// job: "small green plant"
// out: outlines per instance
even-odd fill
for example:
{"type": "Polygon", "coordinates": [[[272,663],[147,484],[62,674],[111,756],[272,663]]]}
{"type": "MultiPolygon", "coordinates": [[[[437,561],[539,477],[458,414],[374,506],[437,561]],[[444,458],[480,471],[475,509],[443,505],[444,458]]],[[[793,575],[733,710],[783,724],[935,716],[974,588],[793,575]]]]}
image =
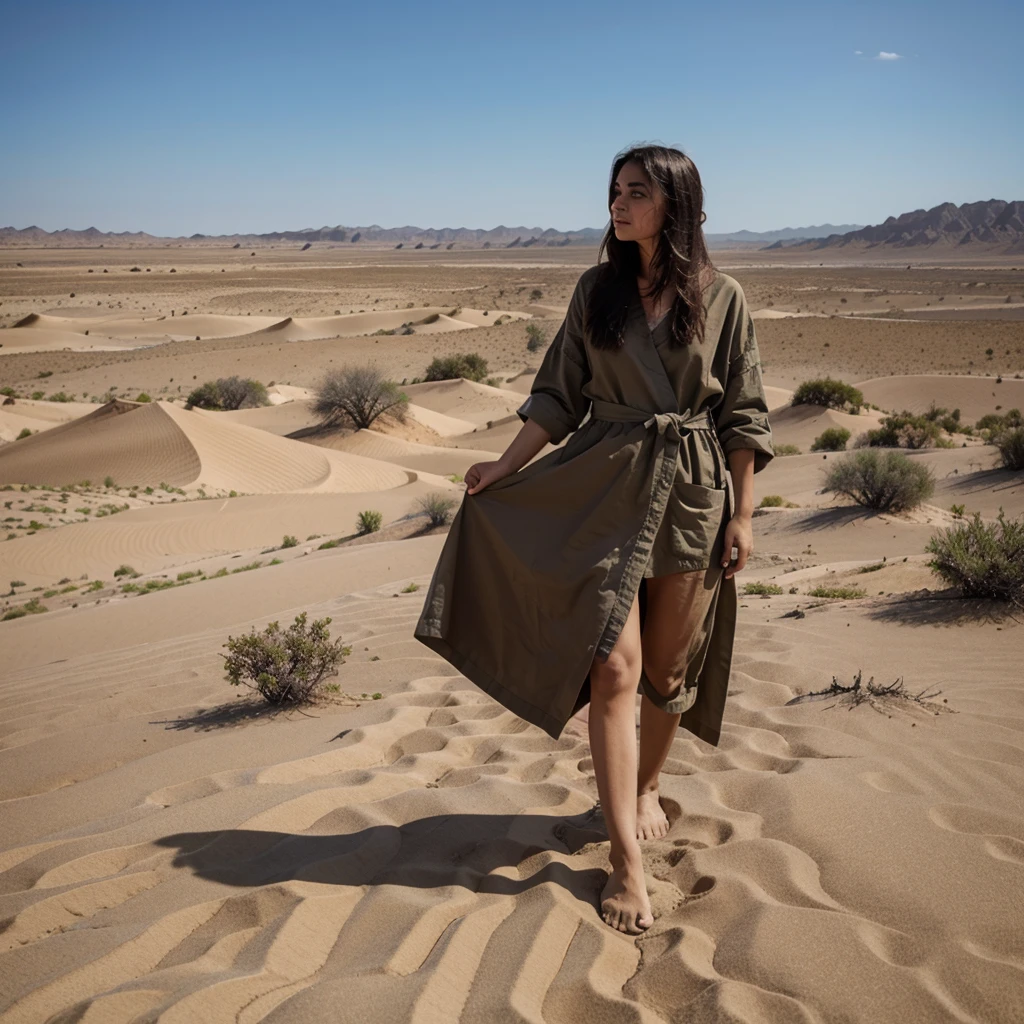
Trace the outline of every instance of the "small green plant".
{"type": "Polygon", "coordinates": [[[383,517],[382,512],[375,510],[366,510],[359,513],[357,519],[357,530],[358,534],[363,535],[379,531],[381,528],[383,517]]]}
{"type": "Polygon", "coordinates": [[[764,495],[761,500],[758,507],[782,507],[785,503],[785,499],[780,495],[764,495]]]}
{"type": "Polygon", "coordinates": [[[268,703],[277,705],[306,703],[314,698],[324,679],[337,673],[337,665],[352,651],[339,639],[331,641],[328,627],[331,617],[313,621],[307,629],[307,612],[301,612],[287,630],[282,631],[277,621],[271,622],[260,634],[254,629],[248,634],[238,637],[229,636],[224,646],[230,651],[225,657],[225,670],[232,685],[244,685],[257,691],[268,703]]]}
{"type": "Polygon", "coordinates": [[[460,483],[464,482],[464,478],[462,474],[454,473],[446,477],[454,483],[460,483]]]}
{"type": "Polygon", "coordinates": [[[176,578],[178,582],[183,582],[193,578],[198,577],[203,575],[203,570],[194,570],[188,571],[179,572],[176,578]]]}
{"type": "Polygon", "coordinates": [[[291,548],[297,546],[299,542],[297,538],[293,535],[285,535],[280,546],[283,549],[291,548]]]}
{"type": "Polygon", "coordinates": [[[17,437],[17,440],[20,440],[30,436],[32,436],[33,432],[29,427],[22,428],[17,437]]]}
{"type": "Polygon", "coordinates": [[[866,593],[862,588],[854,586],[822,586],[824,585],[813,588],[807,592],[808,596],[820,598],[843,599],[853,599],[865,597],[866,593]]]}
{"type": "Polygon", "coordinates": [[[402,593],[410,593],[415,592],[419,589],[419,585],[414,582],[410,582],[406,587],[402,588],[402,593]]]}
{"type": "Polygon", "coordinates": [[[857,572],[862,574],[881,570],[887,566],[887,562],[884,561],[859,567],[857,572]]]}
{"type": "Polygon", "coordinates": [[[849,406],[851,412],[858,413],[864,402],[863,395],[858,389],[841,381],[826,377],[801,383],[794,392],[792,405],[807,404],[830,408],[843,409],[849,406]]]}
{"type": "Polygon", "coordinates": [[[850,453],[834,461],[826,470],[824,491],[846,495],[862,506],[880,511],[902,511],[915,507],[934,492],[934,478],[929,468],[896,451],[862,450],[850,453]]]}
{"type": "Polygon", "coordinates": [[[849,430],[839,427],[832,427],[825,430],[815,438],[811,445],[811,451],[843,451],[852,434],[849,430]]]}
{"type": "Polygon", "coordinates": [[[964,597],[993,599],[1012,603],[1024,608],[1024,514],[1008,521],[1001,506],[996,523],[985,523],[977,511],[971,519],[939,531],[928,541],[925,550],[934,556],[928,564],[933,571],[948,584],[958,587],[964,597]]]}
{"type": "Polygon", "coordinates": [[[318,546],[318,550],[323,550],[332,549],[340,546],[340,540],[332,539],[324,542],[318,546]]]}
{"type": "Polygon", "coordinates": [[[141,574],[131,566],[123,563],[119,568],[115,570],[113,574],[115,578],[123,576],[128,576],[131,578],[137,577],[141,574]]]}
{"type": "Polygon", "coordinates": [[[93,580],[85,590],[86,593],[102,590],[105,586],[105,582],[101,580],[93,580]]]}
{"type": "Polygon", "coordinates": [[[38,598],[33,598],[24,604],[10,609],[4,614],[2,621],[10,620],[26,616],[26,615],[43,613],[49,610],[47,607],[41,604],[38,598]]]}
{"type": "Polygon", "coordinates": [[[789,456],[803,454],[797,445],[791,444],[776,444],[774,447],[774,451],[777,456],[789,456]]]}
{"type": "Polygon", "coordinates": [[[151,396],[144,392],[142,392],[137,397],[135,401],[139,403],[150,403],[152,400],[151,396]]]}
{"type": "Polygon", "coordinates": [[[776,595],[780,595],[784,592],[782,587],[778,584],[762,582],[751,582],[744,584],[744,594],[749,595],[761,595],[765,596],[776,595]]]}

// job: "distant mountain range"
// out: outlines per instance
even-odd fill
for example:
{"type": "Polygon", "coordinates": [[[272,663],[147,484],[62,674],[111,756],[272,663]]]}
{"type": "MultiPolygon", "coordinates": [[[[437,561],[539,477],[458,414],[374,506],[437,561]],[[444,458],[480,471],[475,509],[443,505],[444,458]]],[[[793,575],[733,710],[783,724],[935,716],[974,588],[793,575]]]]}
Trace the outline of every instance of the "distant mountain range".
{"type": "Polygon", "coordinates": [[[1024,252],[1024,201],[991,200],[957,205],[946,202],[926,211],[921,209],[888,218],[881,224],[842,233],[836,233],[820,239],[788,243],[782,240],[763,248],[767,250],[809,250],[853,246],[864,248],[900,248],[928,246],[959,247],[966,245],[992,247],[1006,253],[1024,252]]]}
{"type": "Polygon", "coordinates": [[[720,247],[725,243],[748,243],[803,240],[823,238],[833,234],[839,234],[860,229],[864,225],[852,224],[839,225],[826,224],[797,228],[786,228],[763,232],[755,232],[744,230],[728,233],[705,233],[706,240],[711,247],[720,247]]]}
{"type": "MultiPolygon", "coordinates": [[[[0,246],[51,247],[101,247],[195,245],[223,246],[296,245],[303,249],[314,246],[346,247],[353,244],[419,249],[560,247],[574,245],[598,246],[605,229],[587,228],[565,232],[549,228],[500,225],[492,229],[395,227],[385,228],[375,224],[364,227],[330,226],[278,232],[223,235],[196,234],[173,238],[154,236],[144,232],[102,232],[93,226],[84,230],[61,229],[50,233],[36,226],[19,229],[11,227],[0,228],[0,246]]],[[[859,245],[866,248],[972,244],[996,246],[1007,252],[1024,251],[1024,202],[987,201],[957,206],[951,203],[890,218],[878,226],[828,224],[763,232],[740,231],[705,235],[710,249],[736,247],[775,250],[814,250],[838,246],[859,245]]]]}
{"type": "Polygon", "coordinates": [[[346,246],[355,243],[415,248],[452,248],[457,245],[472,248],[505,248],[583,244],[597,246],[604,230],[585,228],[575,231],[563,232],[552,229],[500,226],[491,229],[398,227],[386,228],[374,224],[364,227],[330,226],[276,232],[223,235],[194,234],[187,237],[161,237],[142,232],[102,232],[93,227],[82,230],[65,229],[49,232],[36,226],[20,229],[10,227],[0,228],[0,245],[49,246],[82,246],[231,245],[235,247],[296,242],[305,248],[320,243],[346,246]]]}

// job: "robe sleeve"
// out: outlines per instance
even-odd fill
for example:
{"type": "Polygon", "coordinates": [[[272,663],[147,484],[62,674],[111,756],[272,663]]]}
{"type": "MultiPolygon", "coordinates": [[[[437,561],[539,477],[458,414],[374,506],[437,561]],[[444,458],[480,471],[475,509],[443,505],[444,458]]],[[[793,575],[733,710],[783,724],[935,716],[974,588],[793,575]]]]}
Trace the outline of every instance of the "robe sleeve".
{"type": "Polygon", "coordinates": [[[727,322],[725,328],[728,332],[729,356],[724,395],[721,403],[714,413],[716,429],[725,454],[740,449],[751,449],[755,452],[753,470],[755,474],[765,468],[775,455],[762,379],[760,359],[753,322],[744,294],[741,289],[737,294],[734,316],[727,322]]]}
{"type": "Polygon", "coordinates": [[[582,394],[582,388],[592,378],[584,342],[583,327],[585,296],[582,277],[574,291],[564,320],[547,349],[527,400],[516,410],[522,422],[532,419],[551,435],[551,443],[556,445],[581,425],[591,407],[591,399],[582,394]]]}

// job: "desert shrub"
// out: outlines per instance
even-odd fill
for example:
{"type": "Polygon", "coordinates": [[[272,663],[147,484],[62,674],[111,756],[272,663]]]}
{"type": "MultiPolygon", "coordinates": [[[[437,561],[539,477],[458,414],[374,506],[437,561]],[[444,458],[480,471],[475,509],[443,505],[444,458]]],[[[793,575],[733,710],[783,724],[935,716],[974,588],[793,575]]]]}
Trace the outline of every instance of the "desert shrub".
{"type": "Polygon", "coordinates": [[[318,550],[332,549],[340,546],[340,541],[336,539],[332,539],[325,541],[318,546],[318,550]]]}
{"type": "Polygon", "coordinates": [[[773,444],[774,451],[777,456],[789,456],[802,454],[798,446],[791,444],[773,444]]]}
{"type": "Polygon", "coordinates": [[[1001,506],[995,523],[983,523],[979,512],[975,512],[972,519],[957,523],[937,533],[929,540],[925,550],[934,556],[928,564],[933,571],[946,582],[959,588],[964,597],[987,598],[1010,602],[1024,608],[1024,514],[1008,521],[1001,506]]]}
{"type": "Polygon", "coordinates": [[[530,293],[530,301],[535,302],[543,297],[543,291],[539,288],[533,288],[530,293]]]}
{"type": "Polygon", "coordinates": [[[777,584],[761,582],[752,582],[744,584],[744,594],[749,595],[779,595],[783,593],[783,588],[777,584]]]}
{"type": "Polygon", "coordinates": [[[112,488],[115,486],[115,482],[113,476],[107,475],[104,480],[104,486],[108,488],[112,488]]]}
{"type": "Polygon", "coordinates": [[[545,346],[546,340],[542,329],[538,324],[531,323],[526,326],[527,342],[527,351],[534,352],[545,346]]]}
{"type": "Polygon", "coordinates": [[[849,430],[839,427],[832,427],[824,430],[811,444],[811,451],[844,451],[851,434],[849,430]]]}
{"type": "Polygon", "coordinates": [[[807,592],[809,596],[821,598],[846,599],[852,599],[864,597],[866,593],[862,588],[854,586],[847,587],[835,586],[817,586],[807,592]]]}
{"type": "Polygon", "coordinates": [[[50,609],[41,604],[38,598],[33,598],[24,604],[10,609],[4,615],[2,621],[6,621],[22,617],[31,614],[37,614],[46,612],[50,609]]]}
{"type": "Polygon", "coordinates": [[[47,401],[62,403],[68,403],[74,401],[74,395],[69,395],[63,391],[58,391],[60,392],[53,393],[47,397],[47,401]]]}
{"type": "Polygon", "coordinates": [[[151,396],[144,392],[142,392],[137,397],[135,401],[139,403],[148,403],[152,401],[151,396]]]}
{"type": "Polygon", "coordinates": [[[847,495],[862,506],[881,511],[899,511],[913,508],[934,492],[934,478],[927,466],[917,463],[901,453],[893,451],[882,452],[864,450],[850,453],[835,461],[826,469],[824,491],[847,495]]]}
{"type": "Polygon", "coordinates": [[[198,407],[203,409],[223,411],[270,405],[270,401],[266,388],[261,382],[235,375],[211,381],[207,381],[193,390],[186,399],[186,408],[198,407]]]}
{"type": "Polygon", "coordinates": [[[989,437],[1006,429],[1024,426],[1024,420],[1019,409],[1013,408],[1003,414],[995,413],[988,414],[982,417],[976,422],[975,427],[978,431],[987,432],[989,437]]]}
{"type": "Polygon", "coordinates": [[[419,589],[419,585],[414,582],[410,582],[406,587],[402,588],[402,593],[411,593],[415,592],[419,589]]]}
{"type": "Polygon", "coordinates": [[[379,531],[381,527],[383,519],[382,512],[375,510],[364,510],[359,513],[357,519],[357,532],[361,535],[379,531]]]}
{"type": "Polygon", "coordinates": [[[427,368],[424,381],[433,381],[464,378],[471,381],[480,382],[487,374],[487,363],[482,357],[475,353],[460,353],[449,356],[436,357],[427,368]]]}
{"type": "Polygon", "coordinates": [[[19,440],[31,436],[33,432],[30,428],[24,427],[19,433],[17,439],[19,440]]]}
{"type": "Polygon", "coordinates": [[[255,690],[270,704],[298,704],[313,700],[323,680],[337,672],[336,665],[352,651],[338,639],[331,641],[328,627],[331,617],[313,621],[307,629],[307,613],[301,612],[284,632],[277,621],[271,622],[260,634],[254,629],[247,634],[237,637],[230,636],[224,645],[230,652],[225,657],[225,670],[232,685],[244,685],[255,690]]]}
{"type": "Polygon", "coordinates": [[[1005,428],[991,436],[991,442],[997,447],[1004,467],[1011,470],[1019,470],[1024,469],[1024,427],[1020,426],[1005,428]]]}
{"type": "Polygon", "coordinates": [[[283,548],[291,548],[297,546],[299,542],[296,536],[290,535],[285,535],[280,546],[283,548]]]}
{"type": "Polygon", "coordinates": [[[418,504],[419,509],[428,515],[432,526],[440,526],[445,525],[450,521],[451,513],[456,503],[454,499],[442,492],[432,492],[419,499],[418,504]]]}
{"type": "Polygon", "coordinates": [[[792,401],[792,405],[807,404],[839,409],[849,406],[852,412],[857,413],[863,404],[863,393],[853,386],[826,376],[825,378],[806,381],[800,384],[795,391],[792,401]]]}
{"type": "Polygon", "coordinates": [[[312,409],[325,425],[349,425],[357,429],[367,429],[382,414],[387,413],[404,422],[409,399],[393,381],[387,380],[378,368],[371,366],[353,366],[328,371],[317,387],[312,409]]]}
{"type": "Polygon", "coordinates": [[[136,577],[141,574],[131,566],[123,563],[119,568],[115,570],[113,574],[115,578],[123,576],[136,577]]]}
{"type": "Polygon", "coordinates": [[[761,500],[758,507],[781,507],[784,505],[785,499],[780,495],[765,495],[761,500]]]}
{"type": "Polygon", "coordinates": [[[871,447],[901,447],[911,449],[940,446],[942,429],[938,422],[929,418],[926,414],[914,414],[905,410],[901,413],[889,415],[882,419],[881,427],[866,432],[866,444],[871,447]]]}

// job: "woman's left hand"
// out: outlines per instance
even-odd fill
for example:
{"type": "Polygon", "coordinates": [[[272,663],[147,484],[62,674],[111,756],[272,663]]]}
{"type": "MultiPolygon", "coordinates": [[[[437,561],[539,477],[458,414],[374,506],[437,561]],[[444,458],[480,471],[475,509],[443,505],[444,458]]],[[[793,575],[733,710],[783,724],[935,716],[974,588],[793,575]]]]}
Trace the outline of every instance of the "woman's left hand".
{"type": "Polygon", "coordinates": [[[725,570],[725,578],[730,578],[745,567],[747,560],[753,549],[753,536],[751,519],[743,516],[735,516],[728,521],[724,533],[723,544],[722,565],[725,570]],[[738,555],[735,561],[730,563],[733,546],[737,549],[738,555]]]}

